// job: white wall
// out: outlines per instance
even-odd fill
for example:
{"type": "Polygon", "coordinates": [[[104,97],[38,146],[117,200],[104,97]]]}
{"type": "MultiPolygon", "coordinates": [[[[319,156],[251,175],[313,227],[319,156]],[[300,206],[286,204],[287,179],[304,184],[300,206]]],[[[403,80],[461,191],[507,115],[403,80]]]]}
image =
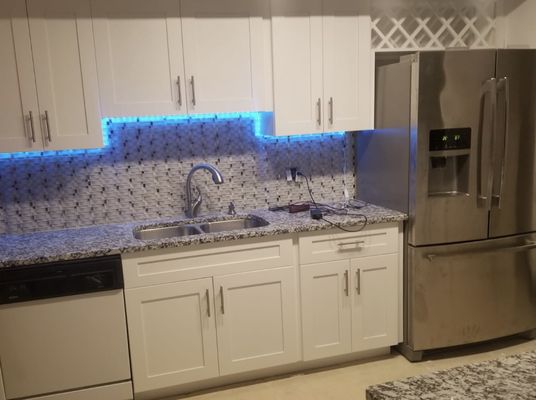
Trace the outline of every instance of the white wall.
{"type": "Polygon", "coordinates": [[[501,5],[503,18],[503,24],[505,43],[506,47],[525,47],[536,48],[536,0],[503,0],[501,5]]]}

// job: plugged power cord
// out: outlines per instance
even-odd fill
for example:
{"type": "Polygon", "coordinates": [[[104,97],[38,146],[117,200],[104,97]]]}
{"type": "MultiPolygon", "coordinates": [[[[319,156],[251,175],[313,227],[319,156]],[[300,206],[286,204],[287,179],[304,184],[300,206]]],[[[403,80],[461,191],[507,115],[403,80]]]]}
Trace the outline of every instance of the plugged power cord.
{"type": "MultiPolygon", "coordinates": [[[[320,205],[315,201],[311,187],[310,188],[309,178],[304,174],[297,170],[297,175],[301,176],[305,179],[307,187],[312,203],[315,207],[310,210],[311,216],[314,219],[322,220],[339,229],[346,232],[360,232],[367,226],[368,222],[366,215],[358,213],[351,213],[348,208],[342,208],[334,207],[329,205],[321,204],[320,205]],[[351,230],[343,227],[336,223],[325,218],[323,214],[329,213],[337,215],[348,215],[362,218],[364,220],[361,227],[356,230],[351,230]]],[[[352,207],[358,209],[367,204],[361,205],[355,205],[352,207]]]]}

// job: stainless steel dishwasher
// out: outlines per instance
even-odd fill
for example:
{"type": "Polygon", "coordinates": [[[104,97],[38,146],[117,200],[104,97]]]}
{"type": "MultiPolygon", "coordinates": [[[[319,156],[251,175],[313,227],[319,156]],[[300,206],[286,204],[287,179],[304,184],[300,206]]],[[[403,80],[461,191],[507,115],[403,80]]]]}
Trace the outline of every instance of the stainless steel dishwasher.
{"type": "Polygon", "coordinates": [[[109,400],[124,400],[133,399],[124,301],[121,261],[119,255],[80,260],[0,269],[0,365],[6,399],[10,399],[82,400],[90,399],[109,400]]]}

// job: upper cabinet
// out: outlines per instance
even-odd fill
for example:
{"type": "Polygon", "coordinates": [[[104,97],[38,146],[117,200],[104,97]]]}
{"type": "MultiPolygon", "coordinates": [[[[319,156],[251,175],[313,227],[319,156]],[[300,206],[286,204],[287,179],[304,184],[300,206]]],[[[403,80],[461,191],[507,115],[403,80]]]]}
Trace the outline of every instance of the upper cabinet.
{"type": "Polygon", "coordinates": [[[178,115],[187,113],[187,106],[181,32],[180,7],[179,0],[93,0],[94,25],[102,111],[104,116],[178,115]]]}
{"type": "Polygon", "coordinates": [[[259,111],[264,105],[264,97],[263,2],[256,0],[228,0],[224,2],[213,0],[160,0],[148,2],[141,0],[93,0],[95,35],[103,116],[177,115],[189,113],[209,113],[259,111]]]}
{"type": "Polygon", "coordinates": [[[373,128],[372,107],[373,85],[371,44],[370,39],[370,17],[366,12],[366,2],[355,0],[272,0],[272,30],[274,97],[274,135],[285,135],[303,133],[315,133],[369,129],[373,128]]]}
{"type": "Polygon", "coordinates": [[[181,5],[184,51],[184,58],[187,86],[188,110],[192,113],[202,113],[256,111],[262,110],[264,103],[264,68],[263,29],[264,1],[254,0],[182,0],[181,5]]]}
{"type": "Polygon", "coordinates": [[[19,0],[8,0],[0,3],[0,62],[2,73],[0,79],[3,89],[0,95],[0,116],[3,121],[0,128],[0,152],[32,151],[93,148],[102,146],[102,135],[99,112],[98,87],[91,15],[89,0],[28,0],[26,4],[19,0]]]}
{"type": "Polygon", "coordinates": [[[40,126],[37,122],[39,115],[28,23],[25,3],[18,0],[7,0],[0,2],[0,72],[0,85],[2,89],[0,96],[0,152],[11,152],[27,150],[39,150],[43,149],[43,144],[40,126]]]}

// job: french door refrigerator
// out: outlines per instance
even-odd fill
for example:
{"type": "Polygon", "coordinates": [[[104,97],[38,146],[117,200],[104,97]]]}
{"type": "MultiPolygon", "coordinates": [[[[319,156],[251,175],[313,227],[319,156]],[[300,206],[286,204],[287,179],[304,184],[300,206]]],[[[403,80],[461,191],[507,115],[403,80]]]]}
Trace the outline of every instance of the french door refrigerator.
{"type": "Polygon", "coordinates": [[[376,130],[357,134],[357,186],[360,199],[407,212],[404,276],[404,342],[400,347],[404,356],[413,361],[420,360],[425,350],[478,342],[519,333],[535,336],[536,322],[536,50],[495,50],[489,49],[421,52],[401,57],[398,62],[386,64],[377,68],[376,87],[376,130]]]}

